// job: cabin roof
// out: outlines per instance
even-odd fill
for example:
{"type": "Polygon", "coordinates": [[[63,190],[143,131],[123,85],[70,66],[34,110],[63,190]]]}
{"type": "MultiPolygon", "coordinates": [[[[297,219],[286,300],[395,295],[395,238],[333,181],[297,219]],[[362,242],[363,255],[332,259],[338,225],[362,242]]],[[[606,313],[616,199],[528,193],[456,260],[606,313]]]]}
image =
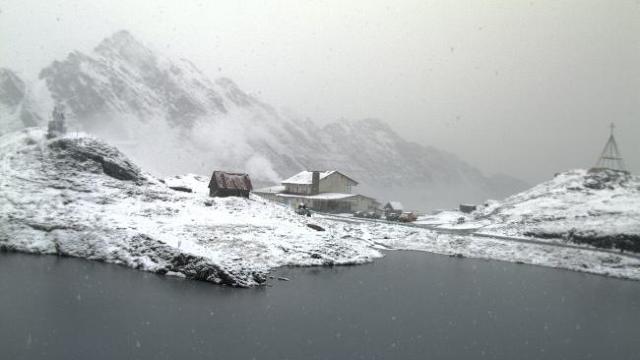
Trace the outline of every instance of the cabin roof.
{"type": "Polygon", "coordinates": [[[252,186],[251,181],[248,174],[239,173],[235,173],[220,171],[214,171],[209,184],[209,188],[213,188],[214,184],[217,189],[237,190],[250,191],[252,190],[252,186]]]}
{"type": "MultiPolygon", "coordinates": [[[[281,184],[299,184],[308,185],[312,184],[313,171],[302,171],[297,174],[289,178],[282,181],[281,184]]],[[[319,171],[320,179],[323,179],[335,173],[337,173],[345,177],[351,181],[356,185],[359,183],[348,176],[336,170],[331,170],[329,171],[319,171]]]]}

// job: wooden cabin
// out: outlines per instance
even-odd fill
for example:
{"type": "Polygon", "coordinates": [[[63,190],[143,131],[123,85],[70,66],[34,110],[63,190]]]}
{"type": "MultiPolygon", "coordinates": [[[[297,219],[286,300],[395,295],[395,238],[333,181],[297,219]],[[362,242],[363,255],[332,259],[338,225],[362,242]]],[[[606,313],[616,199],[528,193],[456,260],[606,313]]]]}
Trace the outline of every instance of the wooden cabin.
{"type": "Polygon", "coordinates": [[[221,171],[213,171],[209,185],[210,197],[226,197],[231,196],[244,197],[248,198],[252,188],[252,184],[248,174],[238,173],[233,173],[221,171]]]}

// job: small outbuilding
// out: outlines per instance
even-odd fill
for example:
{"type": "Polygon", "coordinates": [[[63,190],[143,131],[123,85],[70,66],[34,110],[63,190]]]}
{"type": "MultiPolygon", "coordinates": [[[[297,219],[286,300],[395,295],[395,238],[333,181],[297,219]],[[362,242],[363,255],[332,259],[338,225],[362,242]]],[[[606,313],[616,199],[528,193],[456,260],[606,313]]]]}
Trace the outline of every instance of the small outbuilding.
{"type": "Polygon", "coordinates": [[[209,184],[210,197],[226,197],[231,196],[244,197],[248,198],[252,188],[252,184],[248,174],[219,171],[214,171],[209,184]]]}

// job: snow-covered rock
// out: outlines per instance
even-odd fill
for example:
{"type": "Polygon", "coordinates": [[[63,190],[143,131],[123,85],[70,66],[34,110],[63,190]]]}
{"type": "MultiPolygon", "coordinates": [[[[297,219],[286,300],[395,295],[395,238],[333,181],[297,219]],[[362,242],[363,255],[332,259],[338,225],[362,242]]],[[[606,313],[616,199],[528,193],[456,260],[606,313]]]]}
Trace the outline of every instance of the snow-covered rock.
{"type": "MultiPolygon", "coordinates": [[[[48,90],[49,101],[38,98],[37,103],[63,103],[67,108],[70,127],[94,134],[116,145],[142,167],[162,176],[184,173],[208,174],[214,168],[235,171],[249,172],[262,185],[273,184],[302,170],[321,169],[338,169],[355,178],[361,185],[358,191],[378,197],[383,201],[391,199],[401,200],[410,208],[432,208],[455,205],[459,202],[478,201],[491,197],[501,198],[525,188],[522,183],[507,177],[488,177],[452,154],[406,141],[380,120],[339,121],[322,127],[300,117],[278,111],[243,90],[229,78],[210,79],[186,59],[172,60],[150,49],[126,31],[121,31],[102,41],[91,53],[72,52],[65,59],[54,62],[40,72],[37,87],[48,90]]],[[[0,128],[0,133],[23,126],[23,121],[13,116],[13,125],[0,128]]],[[[43,105],[44,112],[39,113],[40,123],[46,120],[51,109],[43,105]]],[[[0,100],[12,101],[13,95],[0,93],[0,100]]],[[[26,102],[37,102],[24,91],[26,102]]]]}

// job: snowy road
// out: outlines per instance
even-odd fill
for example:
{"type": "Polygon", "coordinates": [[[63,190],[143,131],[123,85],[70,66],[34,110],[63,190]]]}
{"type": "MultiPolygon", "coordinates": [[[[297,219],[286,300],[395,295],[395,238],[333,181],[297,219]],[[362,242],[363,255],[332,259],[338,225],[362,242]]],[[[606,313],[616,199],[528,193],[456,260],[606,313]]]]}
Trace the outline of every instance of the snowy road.
{"type": "Polygon", "coordinates": [[[622,253],[619,251],[580,245],[567,244],[551,240],[543,240],[532,238],[526,238],[479,232],[477,230],[481,228],[468,228],[464,229],[448,228],[442,228],[437,225],[427,224],[421,224],[394,222],[380,219],[375,219],[357,218],[325,213],[317,213],[322,217],[333,220],[356,224],[366,222],[373,222],[410,227],[426,229],[443,234],[473,237],[477,237],[522,243],[527,244],[538,245],[595,252],[615,255],[640,260],[640,254],[622,253]]]}

